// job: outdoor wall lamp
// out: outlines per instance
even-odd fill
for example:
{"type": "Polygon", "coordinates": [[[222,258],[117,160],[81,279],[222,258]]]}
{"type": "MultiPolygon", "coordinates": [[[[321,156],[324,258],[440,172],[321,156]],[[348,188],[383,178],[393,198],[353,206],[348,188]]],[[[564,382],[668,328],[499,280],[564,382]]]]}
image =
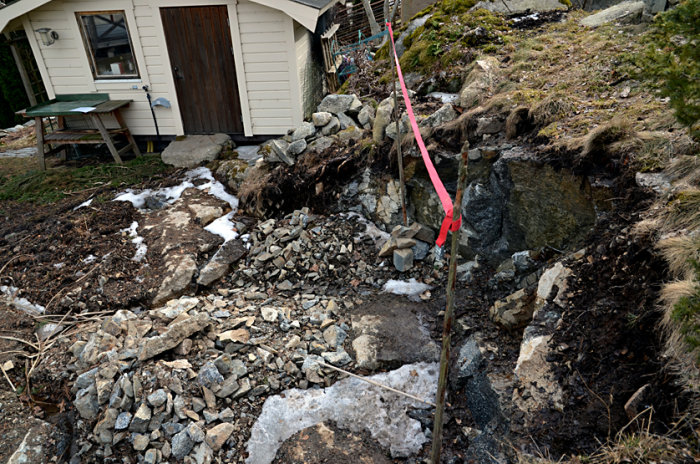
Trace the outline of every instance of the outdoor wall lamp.
{"type": "Polygon", "coordinates": [[[48,46],[54,43],[59,37],[58,33],[47,27],[36,29],[35,32],[39,33],[42,41],[43,45],[48,46]]]}

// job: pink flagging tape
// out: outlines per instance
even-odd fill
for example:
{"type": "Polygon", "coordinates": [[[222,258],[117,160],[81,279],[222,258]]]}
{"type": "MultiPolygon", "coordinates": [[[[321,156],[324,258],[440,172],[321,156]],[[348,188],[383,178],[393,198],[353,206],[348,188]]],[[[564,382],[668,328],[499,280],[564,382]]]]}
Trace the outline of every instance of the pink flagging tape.
{"type": "MultiPolygon", "coordinates": [[[[442,182],[433,164],[423,140],[414,114],[402,73],[398,57],[394,51],[394,59],[396,64],[397,72],[402,92],[413,132],[431,181],[438,195],[446,215],[442,223],[440,231],[436,243],[437,247],[442,247],[446,239],[448,231],[457,231],[461,226],[461,214],[457,221],[453,221],[453,203],[442,182]]],[[[386,23],[392,43],[392,51],[395,47],[391,23],[386,23]]]]}

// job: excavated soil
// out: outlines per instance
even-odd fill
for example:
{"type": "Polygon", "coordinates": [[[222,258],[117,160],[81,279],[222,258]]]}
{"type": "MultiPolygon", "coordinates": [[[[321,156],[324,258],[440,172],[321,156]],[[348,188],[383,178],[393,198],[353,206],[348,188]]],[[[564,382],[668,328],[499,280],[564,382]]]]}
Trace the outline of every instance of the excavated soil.
{"type": "MultiPolygon", "coordinates": [[[[510,418],[513,442],[544,448],[556,456],[591,452],[630,421],[622,407],[632,394],[643,385],[650,383],[652,394],[646,401],[653,408],[656,431],[666,431],[675,411],[682,409],[683,400],[671,376],[664,372],[657,331],[658,315],[654,308],[665,269],[648,240],[630,234],[629,229],[650,200],[628,182],[619,190],[627,192],[615,213],[609,214],[596,227],[589,239],[587,258],[574,265],[568,292],[570,309],[563,315],[563,328],[556,333],[553,344],[559,348],[551,360],[568,399],[563,413],[548,411],[534,422],[516,415],[510,418]]],[[[48,306],[47,313],[62,313],[75,306],[62,298],[64,289],[74,289],[76,280],[92,272],[109,277],[110,286],[85,285],[78,300],[83,311],[101,311],[145,304],[146,283],[134,280],[139,264],[132,261],[135,246],[119,231],[130,226],[135,210],[129,204],[109,201],[74,210],[85,198],[66,199],[48,207],[3,203],[3,220],[0,224],[1,284],[19,287],[25,299],[48,306]],[[101,258],[89,264],[84,261],[91,255],[101,258]]],[[[512,290],[492,283],[493,269],[481,268],[470,285],[458,284],[453,349],[458,349],[467,338],[477,333],[485,346],[490,372],[507,380],[512,379],[522,333],[505,331],[490,320],[487,308],[512,290]]],[[[27,421],[33,416],[50,417],[69,407],[70,395],[59,375],[53,369],[41,369],[32,377],[33,397],[22,396],[27,421]]],[[[449,393],[444,436],[444,462],[462,462],[469,443],[467,429],[475,426],[461,389],[449,393]]],[[[444,274],[434,273],[434,299],[418,312],[435,340],[440,341],[444,306],[444,274]]],[[[32,341],[36,323],[30,317],[4,307],[0,333],[32,341]]],[[[17,407],[3,408],[0,427],[22,422],[17,407]]],[[[20,343],[0,339],[0,352],[26,349],[20,343]]],[[[343,291],[332,281],[321,283],[330,293],[343,291]]],[[[25,383],[18,368],[10,375],[19,386],[25,383]]],[[[425,428],[432,428],[432,417],[423,417],[425,428]]],[[[158,273],[159,263],[148,260],[154,274],[158,273]]],[[[290,183],[279,191],[291,198],[290,183]]],[[[9,386],[3,381],[0,391],[6,396],[9,386]]],[[[8,440],[3,452],[10,452],[12,442],[8,440]]],[[[332,161],[334,173],[342,162],[332,161]]],[[[429,443],[422,453],[429,453],[429,443]]],[[[9,357],[1,355],[0,363],[9,357]]]]}

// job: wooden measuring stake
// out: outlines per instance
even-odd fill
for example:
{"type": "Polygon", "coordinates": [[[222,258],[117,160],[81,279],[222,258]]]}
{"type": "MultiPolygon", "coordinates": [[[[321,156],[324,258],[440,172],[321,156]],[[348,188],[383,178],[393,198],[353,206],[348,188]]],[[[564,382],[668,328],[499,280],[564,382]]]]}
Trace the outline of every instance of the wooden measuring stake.
{"type": "MultiPolygon", "coordinates": [[[[452,232],[452,234],[448,280],[446,295],[446,309],[444,319],[440,368],[436,401],[436,410],[434,419],[433,436],[430,464],[438,464],[440,460],[443,428],[443,417],[445,402],[445,396],[451,347],[451,335],[454,313],[454,299],[460,228],[452,232]]],[[[453,206],[453,221],[455,222],[460,218],[462,198],[466,183],[468,167],[468,143],[462,153],[459,166],[459,179],[458,188],[453,206]]]]}

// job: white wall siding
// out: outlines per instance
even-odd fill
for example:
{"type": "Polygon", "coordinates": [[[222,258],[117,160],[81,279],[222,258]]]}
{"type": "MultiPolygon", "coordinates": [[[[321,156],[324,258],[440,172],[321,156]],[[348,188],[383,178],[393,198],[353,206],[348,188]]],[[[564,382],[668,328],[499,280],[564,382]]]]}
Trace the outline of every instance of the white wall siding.
{"type": "Polygon", "coordinates": [[[290,71],[290,65],[295,66],[296,55],[290,52],[293,40],[288,31],[293,20],[282,12],[245,0],[240,0],[237,6],[237,12],[243,58],[253,134],[258,135],[284,134],[287,130],[301,123],[301,110],[293,106],[294,96],[298,91],[293,85],[293,80],[290,71]]]}
{"type": "MultiPolygon", "coordinates": [[[[43,74],[49,94],[83,93],[100,92],[109,94],[111,99],[130,99],[134,101],[122,113],[133,134],[140,135],[155,135],[151,112],[142,86],[148,85],[153,99],[163,97],[171,101],[171,109],[160,107],[155,108],[161,135],[182,135],[183,127],[167,54],[159,7],[210,5],[210,0],[55,0],[25,15],[23,23],[44,67],[43,74]],[[119,80],[94,80],[75,14],[75,11],[124,10],[140,75],[139,79],[119,80]],[[59,41],[47,47],[40,43],[34,31],[41,27],[50,27],[59,33],[59,41]]],[[[302,86],[308,80],[302,69],[307,69],[311,37],[305,29],[281,11],[246,0],[223,0],[219,3],[228,5],[237,65],[237,76],[246,135],[269,135],[284,134],[289,128],[296,127],[303,119],[302,86]]]]}
{"type": "MultiPolygon", "coordinates": [[[[154,135],[155,131],[152,115],[142,85],[150,85],[152,98],[164,97],[172,101],[174,97],[169,93],[161,49],[154,41],[157,35],[151,6],[132,6],[131,1],[77,0],[66,1],[55,0],[27,14],[27,18],[31,26],[28,34],[40,27],[50,27],[59,33],[59,39],[50,46],[38,45],[49,76],[47,84],[51,86],[55,94],[100,92],[109,94],[111,99],[129,99],[134,101],[121,112],[133,135],[154,135]],[[121,81],[94,80],[91,72],[86,51],[75,15],[76,11],[116,10],[125,10],[128,25],[141,78],[121,81]]],[[[161,135],[178,135],[178,115],[174,115],[172,110],[157,106],[155,110],[161,135]]],[[[104,121],[109,125],[114,125],[117,121],[104,121]]]]}

